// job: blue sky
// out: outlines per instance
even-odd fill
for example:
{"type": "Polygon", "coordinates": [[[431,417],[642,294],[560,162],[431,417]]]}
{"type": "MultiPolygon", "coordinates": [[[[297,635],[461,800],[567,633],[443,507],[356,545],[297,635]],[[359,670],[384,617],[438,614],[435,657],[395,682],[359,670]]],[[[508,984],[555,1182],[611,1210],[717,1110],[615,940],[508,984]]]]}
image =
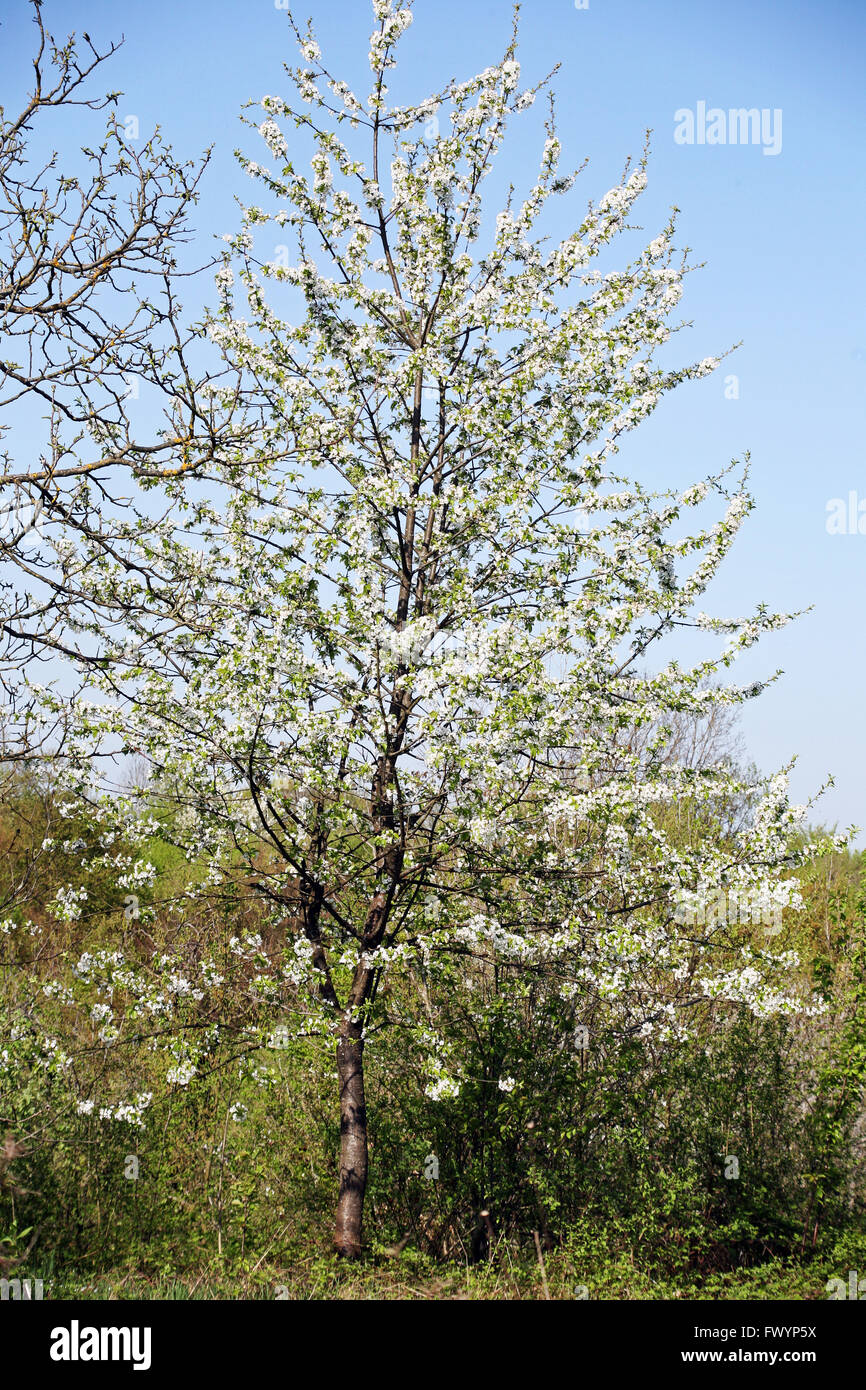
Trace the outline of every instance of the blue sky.
{"type": "MultiPolygon", "coordinates": [[[[827,502],[853,492],[865,500],[866,250],[862,143],[866,120],[866,9],[861,0],[728,0],[591,0],[585,10],[568,0],[527,0],[522,9],[520,56],[526,81],[534,81],[557,63],[558,130],[571,165],[590,157],[567,218],[565,201],[552,231],[565,236],[589,196],[598,197],[617,181],[627,154],[640,155],[646,128],[653,129],[649,187],[637,209],[648,238],[660,231],[672,203],[680,208],[678,244],[688,244],[705,267],[689,278],[681,309],[694,326],[676,343],[678,361],[714,355],[743,340],[714,376],[675,392],[635,435],[619,461],[656,486],[683,486],[750,450],[757,505],[705,605],[711,612],[739,615],[763,600],[773,609],[814,611],[747,654],[735,677],[752,680],[783,666],[784,678],[746,709],[742,724],[750,757],[768,771],[799,755],[791,786],[796,799],[805,800],[831,772],[837,778],[818,814],[827,823],[866,825],[866,723],[861,712],[866,663],[860,626],[866,570],[866,534],[831,535],[826,531],[827,502]],[[754,144],[678,144],[674,137],[676,111],[707,107],[781,110],[781,150],[773,156],[754,144]],[[739,398],[726,399],[725,376],[737,375],[739,398]]],[[[143,136],[157,123],[181,154],[216,147],[196,219],[202,259],[215,244],[209,238],[236,229],[235,195],[249,197],[250,186],[231,156],[236,145],[263,159],[236,117],[244,101],[289,92],[281,63],[297,61],[286,15],[270,0],[151,0],[145,5],[118,6],[108,0],[46,0],[45,17],[57,37],[86,29],[100,46],[124,33],[126,42],[99,84],[124,90],[118,113],[138,115],[143,136]]],[[[408,101],[498,60],[511,32],[509,0],[418,0],[391,96],[408,101]]],[[[364,90],[371,16],[369,0],[302,0],[297,19],[311,16],[328,67],[364,90]]],[[[25,0],[6,0],[0,37],[0,81],[7,111],[28,86],[33,28],[25,0]]],[[[513,126],[505,158],[505,177],[531,179],[539,146],[541,112],[536,108],[513,126]]],[[[76,132],[54,134],[63,146],[76,132]]]]}

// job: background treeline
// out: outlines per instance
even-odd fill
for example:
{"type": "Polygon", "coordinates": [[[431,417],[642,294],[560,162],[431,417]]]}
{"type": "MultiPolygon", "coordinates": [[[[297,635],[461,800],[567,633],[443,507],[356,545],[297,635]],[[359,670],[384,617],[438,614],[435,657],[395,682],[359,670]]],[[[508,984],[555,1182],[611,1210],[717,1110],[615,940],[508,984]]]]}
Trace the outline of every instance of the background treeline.
{"type": "MultiPolygon", "coordinates": [[[[371,1259],[358,1271],[337,1271],[327,1251],[339,1150],[331,1039],[293,1037],[298,1020],[290,995],[280,1002],[293,1030],[280,1031],[280,1008],[265,1018],[247,968],[227,969],[223,986],[187,1015],[187,1027],[221,1025],[208,1071],[185,1086],[166,1084],[164,1054],[148,1046],[160,1019],[108,1046],[98,1040],[98,1024],[63,990],[83,952],[120,951],[134,969],[167,952],[194,979],[202,952],[262,923],[254,893],[203,898],[180,922],[172,907],[190,869],[172,843],[172,823],[154,787],[151,808],[160,828],[143,851],[158,873],[132,915],[123,889],[96,874],[78,920],[59,921],[50,904],[105,828],[65,816],[47,764],[5,768],[0,823],[0,1142],[0,1245],[5,1273],[43,1275],[57,1291],[122,1289],[185,1296],[326,1292],[333,1282],[373,1281],[378,1292],[404,1293],[411,1287],[542,1296],[541,1265],[552,1297],[823,1296],[824,1280],[865,1264],[863,1087],[866,1074],[866,944],[862,855],[835,853],[800,871],[806,910],[785,915],[779,944],[799,953],[799,984],[825,1006],[822,1012],[762,1019],[724,1001],[694,1006],[690,1040],[672,1045],[627,1035],[599,999],[565,1000],[551,970],[522,971],[456,954],[432,974],[413,964],[383,981],[386,1022],[368,1042],[368,1101],[373,1159],[366,1227],[371,1259]],[[423,1039],[429,1032],[462,1085],[433,1099],[423,1039]],[[145,1091],[154,1097],[140,1125],[98,1115],[145,1091]],[[60,1037],[70,1061],[58,1068],[45,1053],[44,1037],[60,1037]],[[576,1018],[588,1029],[588,1047],[573,1047],[576,1018]]],[[[263,954],[277,961],[285,945],[278,931],[263,926],[263,954]]],[[[692,817],[683,805],[662,815],[692,817]]]]}

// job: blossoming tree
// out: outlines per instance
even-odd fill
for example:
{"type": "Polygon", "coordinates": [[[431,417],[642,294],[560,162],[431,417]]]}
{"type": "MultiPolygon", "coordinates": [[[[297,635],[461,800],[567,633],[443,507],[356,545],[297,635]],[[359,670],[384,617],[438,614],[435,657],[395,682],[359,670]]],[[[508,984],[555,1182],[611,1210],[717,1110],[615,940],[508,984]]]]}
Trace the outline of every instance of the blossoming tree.
{"type": "Polygon", "coordinates": [[[192,270],[180,264],[207,156],[198,164],[180,162],[156,132],[147,139],[134,115],[121,121],[117,107],[121,92],[94,95],[94,86],[119,45],[100,50],[87,34],[58,43],[44,24],[41,0],[31,0],[35,39],[31,90],[19,110],[0,109],[0,559],[0,755],[5,762],[35,763],[71,732],[62,710],[49,725],[42,725],[18,671],[56,653],[77,654],[65,622],[76,597],[68,591],[64,551],[46,540],[56,526],[111,545],[111,519],[126,506],[130,487],[200,469],[233,439],[231,413],[199,394],[193,334],[180,330],[180,283],[192,270]],[[43,143],[51,124],[76,109],[85,113],[90,144],[46,152],[43,143]],[[139,398],[163,413],[163,430],[144,428],[139,398]]]}
{"type": "MultiPolygon", "coordinates": [[[[249,1044],[263,1047],[276,1024],[333,1039],[342,1134],[335,1249],[359,1255],[368,1158],[363,1056],[378,1023],[382,980],[421,961],[434,990],[438,965],[468,955],[519,971],[551,968],[578,1021],[588,996],[606,999],[624,1033],[676,1041],[697,1002],[721,996],[763,1014],[802,1008],[785,979],[792,955],[749,922],[699,910],[721,892],[771,911],[795,903],[790,835],[804,811],[789,805],[783,773],[754,788],[758,810],[737,833],[674,844],[660,811],[686,798],[707,806],[741,789],[729,767],[689,768],[664,755],[672,720],[743,702],[761,686],[719,683],[738,654],[789,619],[761,608],[733,622],[706,616],[699,605],[753,503],[728,469],[679,493],[655,494],[614,471],[622,440],[675,386],[713,370],[714,359],[671,370],[654,359],[669,337],[687,266],[674,250],[674,218],[620,271],[596,269],[645,186],[645,159],[575,219],[575,231],[553,246],[539,232],[549,203],[571,193],[551,108],[537,178],[522,198],[512,191],[496,218],[483,215],[482,190],[513,114],[530,107],[547,83],[523,91],[514,40],[494,67],[410,106],[390,106],[386,81],[412,12],[375,0],[371,93],[362,99],[328,71],[312,33],[296,31],[303,65],[290,71],[299,101],[263,98],[267,166],[241,158],[262,193],[225,253],[209,335],[243,379],[246,404],[263,423],[254,446],[222,451],[205,488],[182,475],[163,484],[166,505],[119,520],[111,549],[83,541],[67,564],[81,595],[78,628],[100,658],[81,737],[117,738],[151,762],[157,798],[180,809],[172,832],[192,863],[190,900],[237,880],[262,897],[276,946],[253,932],[203,954],[200,981],[181,980],[169,957],[137,972],[109,951],[81,972],[109,1009],[112,1040],[158,1008],[173,1020],[171,1084],[186,1085],[207,1063],[214,1031],[186,1026],[232,967],[249,970],[258,1010],[249,1044]],[[703,629],[714,651],[692,665],[678,658],[677,635],[703,629]],[[261,252],[276,227],[297,249],[261,252]],[[695,515],[716,502],[712,525],[695,515]]],[[[429,1057],[431,1095],[449,1095],[459,1084],[430,1033],[415,1042],[429,1057]]],[[[98,814],[115,823],[120,803],[106,797],[98,814]]]]}

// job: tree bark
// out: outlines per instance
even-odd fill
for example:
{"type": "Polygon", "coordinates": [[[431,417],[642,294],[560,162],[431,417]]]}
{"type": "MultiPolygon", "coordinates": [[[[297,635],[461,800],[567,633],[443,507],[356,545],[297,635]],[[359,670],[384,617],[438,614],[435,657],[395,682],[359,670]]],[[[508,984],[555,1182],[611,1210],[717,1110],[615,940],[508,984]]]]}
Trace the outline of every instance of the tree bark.
{"type": "Polygon", "coordinates": [[[368,1169],[367,1121],[364,1088],[363,1063],[363,1043],[360,1023],[345,1021],[337,1045],[337,1065],[340,1093],[340,1181],[334,1240],[336,1252],[345,1258],[356,1259],[361,1256],[363,1208],[368,1169]]]}

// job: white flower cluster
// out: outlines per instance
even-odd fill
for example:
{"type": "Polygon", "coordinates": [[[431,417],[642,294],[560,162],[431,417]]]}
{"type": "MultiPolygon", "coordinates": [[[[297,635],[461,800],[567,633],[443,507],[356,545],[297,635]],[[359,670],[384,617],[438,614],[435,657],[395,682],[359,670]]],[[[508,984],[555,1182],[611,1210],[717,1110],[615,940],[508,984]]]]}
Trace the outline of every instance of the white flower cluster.
{"type": "MultiPolygon", "coordinates": [[[[144,1113],[152,1103],[153,1095],[149,1092],[140,1094],[131,1101],[119,1103],[113,1106],[109,1105],[101,1106],[97,1112],[99,1120],[111,1120],[128,1123],[138,1128],[144,1128],[144,1113]]],[[[92,1099],[79,1100],[76,1106],[76,1112],[80,1115],[92,1115],[97,1103],[92,1099]]]]}
{"type": "Polygon", "coordinates": [[[56,917],[62,921],[72,922],[80,919],[84,905],[88,899],[88,893],[85,887],[76,888],[72,885],[67,885],[57,891],[52,907],[56,917]]]}
{"type": "Polygon", "coordinates": [[[285,157],[287,153],[287,146],[286,141],[279,127],[271,116],[259,125],[259,132],[270,150],[277,157],[285,157]]]}
{"type": "Polygon", "coordinates": [[[391,50],[393,46],[403,33],[412,23],[412,12],[405,8],[394,12],[389,4],[387,8],[383,5],[377,6],[376,12],[381,21],[381,29],[373,33],[370,40],[369,63],[374,74],[378,75],[386,69],[395,66],[396,60],[391,50]]]}

